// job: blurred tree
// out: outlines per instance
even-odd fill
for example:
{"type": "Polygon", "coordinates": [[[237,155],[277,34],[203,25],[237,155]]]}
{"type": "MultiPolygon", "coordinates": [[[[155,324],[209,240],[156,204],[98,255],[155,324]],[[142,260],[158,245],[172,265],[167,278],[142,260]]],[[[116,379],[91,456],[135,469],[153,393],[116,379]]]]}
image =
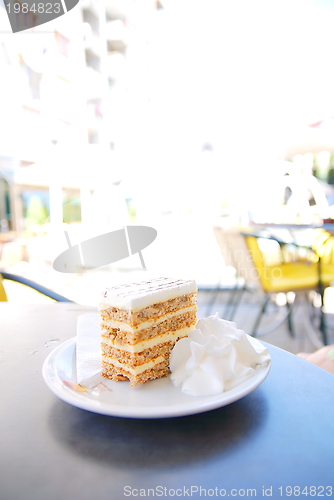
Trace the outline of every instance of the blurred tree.
{"type": "Polygon", "coordinates": [[[317,155],[314,155],[313,160],[312,173],[316,178],[320,178],[319,169],[319,165],[317,159],[317,155]]]}
{"type": "Polygon", "coordinates": [[[48,213],[46,207],[38,196],[34,195],[30,197],[26,213],[25,221],[26,229],[33,225],[41,225],[46,223],[48,217],[48,213]]]}
{"type": "Polygon", "coordinates": [[[334,185],[334,168],[332,167],[330,168],[329,168],[327,176],[327,180],[328,184],[334,185]]]}
{"type": "Polygon", "coordinates": [[[328,184],[334,185],[334,156],[333,152],[330,156],[328,169],[327,176],[326,180],[328,184]]]}

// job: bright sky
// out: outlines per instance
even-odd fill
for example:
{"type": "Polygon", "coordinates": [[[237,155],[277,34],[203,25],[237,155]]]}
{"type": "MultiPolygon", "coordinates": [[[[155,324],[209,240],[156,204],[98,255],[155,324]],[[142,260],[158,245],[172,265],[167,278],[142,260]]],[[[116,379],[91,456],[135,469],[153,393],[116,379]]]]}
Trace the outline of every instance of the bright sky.
{"type": "MultiPolygon", "coordinates": [[[[180,197],[186,185],[191,189],[194,177],[199,183],[204,205],[212,195],[198,173],[201,168],[198,159],[201,146],[204,141],[210,141],[219,157],[216,170],[212,176],[206,168],[207,180],[213,187],[212,178],[221,187],[234,192],[237,204],[244,200],[257,182],[258,176],[272,178],[274,169],[270,167],[272,159],[284,149],[285,137],[297,128],[334,115],[334,78],[333,47],[334,3],[320,0],[232,0],[164,0],[165,7],[152,27],[151,62],[149,77],[152,115],[143,117],[152,124],[147,135],[150,144],[156,146],[156,161],[152,162],[152,182],[162,182],[153,176],[157,165],[177,174],[173,192],[180,185],[180,197]],[[193,177],[189,177],[189,167],[193,177]]],[[[261,200],[263,197],[263,187],[259,186],[261,200]]]]}
{"type": "Polygon", "coordinates": [[[308,124],[323,118],[334,116],[334,76],[332,28],[334,24],[334,3],[317,0],[247,0],[227,1],[165,0],[166,9],[160,14],[160,23],[156,27],[156,58],[153,69],[155,82],[152,86],[155,91],[160,113],[170,117],[178,110],[177,134],[191,123],[193,128],[219,136],[227,134],[232,142],[240,137],[234,130],[260,129],[262,133],[278,131],[282,125],[308,124]]]}
{"type": "Polygon", "coordinates": [[[211,185],[232,187],[240,191],[240,183],[246,190],[254,178],[254,171],[271,172],[269,159],[280,153],[290,130],[334,115],[334,72],[333,51],[334,1],[326,0],[164,0],[165,7],[151,22],[143,16],[142,30],[148,29],[149,53],[135,49],[131,62],[133,70],[127,83],[132,92],[123,92],[123,96],[116,95],[111,107],[113,111],[119,107],[121,112],[116,128],[123,134],[124,147],[120,149],[120,155],[124,154],[131,168],[130,177],[133,191],[151,194],[151,185],[156,182],[160,200],[163,192],[175,194],[174,198],[183,199],[186,185],[188,193],[201,189],[207,201],[212,197],[205,180],[211,185]],[[204,141],[212,142],[217,160],[208,166],[203,164],[200,151],[204,141]],[[168,172],[167,178],[174,180],[170,190],[166,189],[166,179],[160,175],[162,171],[168,172]],[[150,97],[149,105],[145,99],[145,94],[150,97]]]}

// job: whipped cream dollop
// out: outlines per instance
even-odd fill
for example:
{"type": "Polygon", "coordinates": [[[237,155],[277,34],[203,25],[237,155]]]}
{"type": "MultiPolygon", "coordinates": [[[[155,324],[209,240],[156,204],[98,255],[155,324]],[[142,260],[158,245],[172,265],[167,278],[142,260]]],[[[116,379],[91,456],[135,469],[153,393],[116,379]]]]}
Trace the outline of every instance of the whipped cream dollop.
{"type": "Polygon", "coordinates": [[[254,347],[245,332],[237,328],[235,323],[221,319],[218,314],[198,321],[197,328],[191,332],[187,338],[180,339],[173,348],[170,359],[171,380],[175,387],[181,387],[183,393],[195,396],[203,396],[219,394],[234,387],[253,375],[256,369],[267,366],[271,359],[268,350],[262,344],[258,344],[254,347]]]}

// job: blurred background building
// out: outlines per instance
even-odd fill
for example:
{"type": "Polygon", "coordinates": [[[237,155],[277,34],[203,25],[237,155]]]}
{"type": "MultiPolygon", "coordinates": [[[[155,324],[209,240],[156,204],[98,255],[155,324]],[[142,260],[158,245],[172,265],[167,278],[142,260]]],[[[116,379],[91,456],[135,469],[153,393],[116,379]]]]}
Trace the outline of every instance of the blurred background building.
{"type": "Polygon", "coordinates": [[[0,231],[1,246],[0,267],[26,275],[80,302],[93,304],[97,291],[107,278],[114,282],[165,274],[195,278],[200,284],[212,286],[220,280],[230,282],[211,228],[215,222],[246,225],[252,222],[312,222],[331,215],[334,195],[334,115],[332,47],[331,31],[334,9],[330,2],[311,0],[302,4],[296,0],[279,2],[258,0],[250,5],[244,0],[234,4],[212,0],[207,2],[183,0],[83,0],[66,15],[42,26],[12,35],[2,0],[0,4],[0,231]],[[144,252],[147,271],[143,271],[136,256],[81,276],[65,276],[52,270],[52,261],[67,245],[64,229],[73,243],[130,223],[149,225],[158,229],[158,239],[144,252]],[[305,188],[288,204],[283,202],[286,191],[302,184],[305,188]],[[293,203],[301,195],[305,210],[293,203]]]}
{"type": "MultiPolygon", "coordinates": [[[[128,90],[123,76],[129,63],[125,58],[131,41],[137,44],[141,41],[141,34],[137,35],[137,18],[134,2],[106,2],[85,0],[71,13],[58,20],[14,36],[9,31],[9,25],[3,3],[0,10],[1,70],[1,150],[0,163],[3,190],[7,192],[6,201],[2,195],[1,216],[3,232],[11,230],[20,236],[31,221],[31,211],[36,212],[40,206],[39,222],[47,217],[57,223],[80,221],[84,216],[90,193],[96,186],[96,178],[100,175],[108,175],[108,181],[119,181],[114,152],[122,139],[126,125],[126,100],[124,96],[128,90]],[[9,196],[8,190],[14,183],[15,187],[9,196]]],[[[136,7],[148,19],[157,9],[156,3],[148,1],[136,7]]]]}

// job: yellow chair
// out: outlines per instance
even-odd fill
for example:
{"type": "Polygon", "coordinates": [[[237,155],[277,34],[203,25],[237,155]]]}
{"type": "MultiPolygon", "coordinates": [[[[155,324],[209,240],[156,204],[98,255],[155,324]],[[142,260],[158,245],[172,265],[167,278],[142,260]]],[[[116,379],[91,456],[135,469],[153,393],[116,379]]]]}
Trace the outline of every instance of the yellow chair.
{"type": "Polygon", "coordinates": [[[67,298],[39,284],[31,280],[18,275],[17,275],[3,271],[1,271],[0,276],[0,301],[7,301],[7,295],[3,285],[3,279],[17,282],[29,287],[58,302],[74,302],[67,298]]]}
{"type": "Polygon", "coordinates": [[[265,293],[274,293],[296,291],[308,289],[318,289],[319,278],[317,262],[308,261],[304,261],[281,262],[269,265],[265,261],[265,256],[261,250],[259,244],[259,239],[264,237],[254,235],[250,235],[243,233],[242,235],[245,239],[249,252],[257,271],[258,278],[265,293]]]}
{"type": "MultiPolygon", "coordinates": [[[[312,259],[292,260],[286,262],[282,251],[274,253],[274,258],[269,261],[268,257],[261,247],[261,241],[269,240],[276,243],[278,250],[284,248],[284,243],[274,238],[251,234],[236,228],[225,229],[215,227],[216,238],[219,231],[233,254],[237,273],[244,278],[245,282],[255,286],[264,296],[261,309],[253,326],[252,335],[256,335],[262,316],[265,311],[271,294],[294,292],[296,295],[305,294],[310,291],[314,291],[320,294],[321,300],[323,306],[324,289],[334,280],[334,266],[330,263],[324,262],[312,252],[312,259]]],[[[324,313],[321,306],[321,316],[320,327],[323,343],[327,345],[327,337],[324,313]]],[[[287,300],[288,313],[287,317],[290,333],[293,334],[292,319],[292,310],[287,300]]]]}
{"type": "Polygon", "coordinates": [[[0,301],[7,301],[7,295],[2,281],[3,281],[1,274],[0,277],[0,301]]]}
{"type": "MultiPolygon", "coordinates": [[[[264,257],[259,246],[259,236],[245,233],[244,236],[255,265],[259,273],[259,278],[265,294],[284,292],[293,292],[298,295],[312,290],[318,293],[321,299],[320,316],[320,327],[323,343],[327,345],[327,334],[323,309],[324,291],[334,280],[334,266],[330,260],[324,258],[325,254],[314,253],[312,259],[292,262],[284,262],[269,266],[265,264],[264,257]]],[[[288,319],[291,323],[291,314],[288,319]]]]}
{"type": "Polygon", "coordinates": [[[227,288],[222,288],[219,283],[214,291],[213,297],[209,303],[207,311],[208,315],[217,299],[218,295],[221,290],[229,291],[228,298],[223,315],[224,319],[232,321],[242,297],[244,291],[248,289],[249,285],[249,280],[245,280],[240,264],[240,260],[235,253],[232,230],[226,230],[221,227],[217,226],[212,229],[214,229],[214,233],[222,254],[226,266],[234,269],[236,273],[234,286],[227,288]]]}
{"type": "MultiPolygon", "coordinates": [[[[239,228],[224,228],[220,226],[214,226],[214,232],[222,254],[226,265],[229,265],[235,268],[237,279],[235,287],[232,291],[233,296],[230,300],[232,304],[232,312],[230,317],[223,316],[231,320],[241,300],[242,295],[245,290],[256,291],[264,295],[264,299],[260,313],[256,320],[251,334],[255,336],[263,313],[265,311],[268,301],[267,293],[264,291],[259,278],[259,272],[255,265],[245,239],[239,228]]],[[[275,324],[274,328],[279,325],[275,324]]],[[[280,319],[279,324],[282,324],[280,319]]]]}
{"type": "Polygon", "coordinates": [[[322,265],[330,265],[328,266],[334,265],[334,235],[322,229],[315,229],[315,235],[316,235],[312,244],[312,249],[321,260],[322,265]]]}

